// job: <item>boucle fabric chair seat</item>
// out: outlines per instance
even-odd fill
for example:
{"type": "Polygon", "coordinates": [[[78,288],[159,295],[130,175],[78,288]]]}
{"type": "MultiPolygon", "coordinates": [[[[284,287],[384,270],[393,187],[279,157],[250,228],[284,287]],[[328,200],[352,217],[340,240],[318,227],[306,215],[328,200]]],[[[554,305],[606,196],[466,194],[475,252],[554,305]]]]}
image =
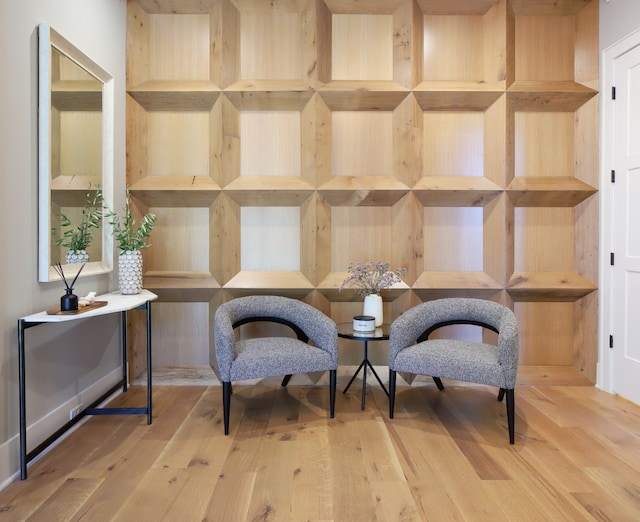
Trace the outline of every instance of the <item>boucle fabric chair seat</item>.
{"type": "Polygon", "coordinates": [[[231,382],[234,381],[284,375],[283,386],[287,384],[289,378],[292,374],[322,371],[330,371],[330,417],[334,417],[335,406],[336,374],[338,363],[338,339],[336,323],[322,312],[307,303],[286,297],[261,295],[241,297],[222,304],[217,309],[214,321],[215,355],[222,384],[224,425],[225,435],[229,433],[231,382]],[[270,336],[238,339],[236,328],[244,324],[260,321],[280,323],[291,328],[295,333],[297,338],[285,336],[270,336]]]}
{"type": "Polygon", "coordinates": [[[440,379],[445,378],[499,387],[498,401],[506,395],[507,416],[510,444],[514,444],[515,432],[515,401],[514,390],[516,382],[519,356],[518,329],[515,314],[507,307],[492,301],[468,298],[446,298],[423,303],[412,308],[401,315],[391,323],[389,342],[389,390],[390,400],[389,407],[390,419],[394,416],[396,380],[396,371],[431,376],[440,390],[445,389],[440,379]],[[453,324],[469,324],[483,327],[498,333],[497,346],[485,343],[451,339],[429,339],[430,334],[439,328],[453,324]]]}
{"type": "Polygon", "coordinates": [[[333,366],[331,354],[326,351],[293,338],[279,337],[266,337],[239,341],[235,345],[236,355],[231,367],[230,380],[234,381],[283,375],[323,371],[333,366]]]}
{"type": "Polygon", "coordinates": [[[396,358],[394,367],[396,371],[425,375],[429,375],[475,383],[498,386],[502,388],[508,387],[498,361],[498,354],[495,346],[485,344],[454,340],[443,339],[425,341],[419,344],[411,346],[400,352],[396,358]]]}

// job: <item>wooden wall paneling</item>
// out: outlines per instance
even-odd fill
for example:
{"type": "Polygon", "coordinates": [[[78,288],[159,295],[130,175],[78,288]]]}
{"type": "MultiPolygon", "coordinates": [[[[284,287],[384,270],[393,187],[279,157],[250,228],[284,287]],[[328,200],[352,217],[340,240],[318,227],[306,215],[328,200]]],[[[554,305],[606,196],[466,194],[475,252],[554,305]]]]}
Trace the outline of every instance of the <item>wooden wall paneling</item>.
{"type": "Polygon", "coordinates": [[[575,15],[579,13],[587,6],[593,4],[592,0],[510,0],[513,7],[516,12],[523,15],[567,16],[575,15]]]}
{"type": "Polygon", "coordinates": [[[391,207],[384,207],[363,206],[365,207],[331,207],[331,241],[332,271],[345,271],[350,263],[358,261],[379,260],[386,261],[392,259],[392,244],[391,207]]]}
{"type": "Polygon", "coordinates": [[[575,18],[570,16],[519,15],[516,11],[515,24],[515,51],[516,81],[574,81],[575,18]]]}
{"type": "Polygon", "coordinates": [[[484,176],[484,114],[480,112],[433,112],[425,111],[424,116],[423,152],[424,175],[447,176],[484,176]]]}
{"type": "Polygon", "coordinates": [[[422,267],[424,252],[422,206],[413,194],[408,194],[392,207],[392,228],[393,232],[392,241],[392,258],[388,260],[392,266],[406,269],[406,274],[402,278],[407,285],[411,286],[418,276],[418,267],[422,267]]]}
{"type": "Polygon", "coordinates": [[[416,0],[423,12],[430,15],[449,15],[453,14],[480,15],[487,13],[497,2],[497,0],[448,0],[444,1],[440,0],[416,0]]]}
{"type": "Polygon", "coordinates": [[[240,15],[240,78],[260,80],[268,79],[281,80],[300,79],[304,77],[302,63],[303,49],[303,29],[295,2],[249,2],[239,1],[235,3],[239,7],[240,15]]]}
{"type": "Polygon", "coordinates": [[[385,15],[333,14],[332,21],[332,80],[379,80],[393,81],[393,16],[389,14],[385,15]]]}
{"type": "Polygon", "coordinates": [[[241,79],[240,70],[241,66],[240,55],[240,13],[235,4],[230,0],[222,0],[221,5],[221,10],[222,38],[220,47],[222,58],[221,88],[225,89],[241,79]]]}
{"type": "Polygon", "coordinates": [[[573,362],[573,336],[575,305],[571,302],[515,302],[514,307],[519,323],[520,359],[519,364],[526,365],[571,366],[573,362]]]}
{"type": "Polygon", "coordinates": [[[599,116],[599,96],[594,96],[575,112],[574,129],[574,133],[575,177],[597,190],[599,182],[599,148],[592,145],[598,141],[599,116]]]}
{"type": "Polygon", "coordinates": [[[575,81],[594,89],[598,89],[599,83],[599,39],[594,37],[599,32],[599,25],[598,2],[593,1],[586,4],[576,15],[575,57],[574,61],[575,81]]]}
{"type": "Polygon", "coordinates": [[[569,112],[517,112],[515,116],[515,176],[519,177],[530,176],[572,176],[574,165],[574,114],[569,112]]]}
{"type": "Polygon", "coordinates": [[[424,80],[429,81],[454,81],[477,82],[484,81],[484,36],[483,17],[475,15],[431,15],[427,14],[424,18],[424,44],[425,48],[423,68],[424,80]]]}
{"type": "Polygon", "coordinates": [[[424,44],[422,81],[451,83],[464,82],[473,87],[486,83],[496,88],[504,88],[505,72],[505,22],[506,0],[495,1],[491,0],[487,2],[437,2],[419,1],[423,16],[424,44]]]}
{"type": "MultiPolygon", "coordinates": [[[[355,110],[349,107],[331,108],[331,132],[330,136],[331,164],[331,177],[319,187],[320,193],[332,205],[350,206],[393,205],[410,189],[395,176],[394,167],[403,165],[406,161],[401,158],[409,151],[400,148],[398,140],[393,136],[396,127],[410,125],[405,119],[408,115],[406,111],[396,111],[396,102],[402,102],[393,97],[387,100],[385,108],[379,111],[374,103],[371,107],[369,102],[355,110]]],[[[327,135],[323,131],[322,140],[327,135]]],[[[323,171],[321,177],[327,176],[323,171]]]]}
{"type": "MultiPolygon", "coordinates": [[[[150,16],[143,8],[141,2],[128,2],[127,7],[127,27],[126,58],[127,62],[126,69],[126,79],[127,89],[145,82],[149,79],[149,58],[150,48],[149,44],[150,26],[150,16]]],[[[129,113],[129,107],[126,112],[129,113]]]]}
{"type": "Polygon", "coordinates": [[[332,13],[325,1],[320,1],[316,3],[317,31],[317,39],[315,47],[317,52],[316,59],[318,85],[330,82],[332,77],[332,58],[333,54],[332,43],[332,13]]]}
{"type": "Polygon", "coordinates": [[[598,294],[595,290],[575,302],[573,346],[573,355],[572,366],[586,377],[590,382],[595,383],[597,379],[598,351],[598,294]]]}
{"type": "MultiPolygon", "coordinates": [[[[332,264],[332,237],[331,233],[332,229],[331,220],[331,207],[323,197],[317,196],[315,200],[316,218],[316,250],[317,254],[316,261],[316,279],[323,282],[319,285],[323,287],[325,279],[330,276],[333,269],[332,264]]],[[[330,285],[330,288],[338,288],[334,285],[330,285]]]]}
{"type": "Polygon", "coordinates": [[[388,111],[334,111],[332,115],[332,171],[334,176],[387,176],[392,173],[393,161],[392,113],[388,111]]]}
{"type": "Polygon", "coordinates": [[[509,139],[507,112],[506,108],[507,104],[506,96],[502,95],[484,111],[484,138],[483,142],[484,148],[483,153],[484,177],[496,184],[502,189],[506,188],[508,184],[507,180],[508,174],[508,153],[510,144],[509,139]]]}
{"type": "Polygon", "coordinates": [[[532,208],[516,208],[515,213],[515,237],[514,260],[515,270],[521,272],[561,272],[572,271],[574,267],[574,211],[570,208],[532,208]]]}
{"type": "Polygon", "coordinates": [[[390,172],[396,180],[402,182],[408,189],[414,186],[418,179],[421,171],[422,160],[421,139],[422,131],[420,123],[422,118],[422,112],[414,97],[410,94],[393,110],[392,117],[393,130],[392,139],[392,168],[390,172]]]}
{"type": "Polygon", "coordinates": [[[311,101],[315,105],[316,128],[314,152],[315,156],[315,170],[316,180],[315,187],[319,188],[333,179],[332,168],[332,144],[333,140],[332,133],[332,111],[320,94],[316,93],[311,101]]]}
{"type": "Polygon", "coordinates": [[[239,111],[225,95],[222,100],[222,119],[221,123],[222,129],[222,152],[222,170],[220,174],[220,183],[223,188],[240,176],[240,157],[241,153],[240,144],[240,120],[239,111]]]}
{"type": "Polygon", "coordinates": [[[153,365],[161,367],[187,367],[207,365],[209,361],[208,350],[202,348],[210,345],[209,329],[209,302],[161,302],[153,303],[153,365]]]}
{"type": "Polygon", "coordinates": [[[174,81],[190,80],[201,81],[210,81],[210,40],[209,15],[203,14],[154,14],[150,16],[149,43],[149,80],[174,81]]]}
{"type": "Polygon", "coordinates": [[[265,110],[261,111],[241,111],[240,116],[240,175],[244,177],[249,176],[298,176],[300,172],[300,153],[301,149],[300,126],[300,113],[296,111],[284,111],[265,110]]]}
{"type": "MultiPolygon", "coordinates": [[[[361,311],[362,301],[351,292],[337,292],[350,261],[380,259],[409,268],[403,287],[385,293],[385,314],[389,321],[413,304],[438,297],[468,295],[497,300],[515,308],[522,327],[522,363],[572,366],[593,381],[597,354],[597,230],[598,2],[579,0],[542,1],[518,0],[280,0],[267,3],[257,0],[133,0],[128,10],[127,176],[139,209],[154,209],[160,216],[158,245],[145,253],[149,260],[145,281],[161,295],[160,305],[207,308],[208,324],[203,329],[212,351],[212,318],[219,303],[239,295],[274,292],[307,300],[341,322],[361,311]],[[279,228],[297,237],[283,246],[284,257],[262,257],[248,231],[255,225],[259,239],[279,228]],[[166,248],[175,237],[207,248],[186,246],[190,261],[166,248]]],[[[359,363],[362,346],[341,349],[341,361],[359,363]]],[[[386,346],[374,355],[384,364],[386,346]]]]}
{"type": "Polygon", "coordinates": [[[506,85],[507,73],[507,51],[508,39],[506,35],[507,29],[507,0],[500,0],[483,15],[483,46],[484,56],[483,62],[484,66],[483,79],[487,82],[494,82],[504,89],[506,85]]]}
{"type": "Polygon", "coordinates": [[[421,17],[417,16],[419,8],[413,0],[406,0],[398,6],[393,15],[393,80],[403,86],[409,89],[416,85],[421,77],[420,58],[423,47],[423,34],[421,17]]]}
{"type": "Polygon", "coordinates": [[[152,237],[152,248],[146,250],[145,270],[156,271],[185,272],[209,272],[209,207],[183,207],[179,208],[159,207],[148,209],[157,216],[158,220],[154,228],[154,233],[152,237]]]}
{"type": "Polygon", "coordinates": [[[241,271],[274,271],[295,272],[300,271],[300,208],[287,206],[271,207],[243,206],[240,213],[241,221],[240,229],[241,233],[241,271]]]}
{"type": "Polygon", "coordinates": [[[513,270],[514,235],[513,237],[513,207],[504,193],[487,203],[484,209],[483,218],[483,272],[495,282],[493,288],[504,288],[513,270]]]}
{"type": "Polygon", "coordinates": [[[147,142],[148,130],[146,115],[146,111],[131,97],[127,95],[126,104],[126,115],[127,127],[126,140],[127,152],[126,157],[127,179],[127,184],[133,185],[147,176],[148,169],[147,161],[148,151],[148,146],[147,142]]]}
{"type": "Polygon", "coordinates": [[[211,224],[214,240],[213,245],[213,260],[212,273],[223,288],[230,280],[240,272],[240,205],[234,201],[223,192],[215,201],[211,224]]]}
{"type": "Polygon", "coordinates": [[[316,142],[319,132],[318,128],[321,124],[318,107],[319,100],[317,94],[313,94],[309,99],[300,112],[300,162],[299,175],[301,179],[315,189],[318,185],[318,165],[322,161],[316,147],[316,142]]]}
{"type": "Polygon", "coordinates": [[[318,285],[323,277],[328,273],[329,269],[330,255],[321,252],[319,243],[323,240],[323,233],[317,225],[319,217],[318,215],[319,205],[317,194],[313,194],[303,202],[300,208],[300,264],[299,269],[306,279],[310,281],[314,287],[318,285]]]}
{"type": "Polygon", "coordinates": [[[516,68],[515,64],[516,60],[516,33],[515,14],[512,6],[512,2],[508,1],[506,5],[505,16],[505,86],[508,90],[515,81],[516,77],[516,68]]]}
{"type": "Polygon", "coordinates": [[[352,14],[356,15],[363,14],[392,14],[407,0],[366,0],[362,1],[344,0],[322,0],[329,9],[331,13],[348,14],[352,14]]]}

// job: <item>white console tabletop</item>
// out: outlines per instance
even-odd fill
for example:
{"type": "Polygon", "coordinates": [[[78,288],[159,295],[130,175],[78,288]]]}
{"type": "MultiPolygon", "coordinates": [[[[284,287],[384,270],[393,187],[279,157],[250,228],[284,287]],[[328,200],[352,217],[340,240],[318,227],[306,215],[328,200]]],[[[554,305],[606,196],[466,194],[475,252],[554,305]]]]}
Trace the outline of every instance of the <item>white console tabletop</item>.
{"type": "Polygon", "coordinates": [[[132,310],[141,306],[147,302],[157,299],[158,296],[147,290],[141,290],[140,294],[130,295],[124,295],[117,291],[100,295],[95,297],[95,301],[107,301],[108,304],[99,308],[75,314],[60,314],[52,315],[44,311],[23,317],[20,319],[27,323],[40,323],[49,322],[53,323],[71,321],[105,315],[123,311],[132,310]]]}
{"type": "Polygon", "coordinates": [[[158,296],[147,290],[142,290],[136,295],[123,295],[118,291],[96,296],[95,301],[106,301],[107,304],[84,312],[73,314],[50,314],[45,311],[18,318],[19,383],[20,435],[20,454],[21,480],[27,479],[27,464],[60,436],[86,415],[137,414],[147,414],[147,425],[152,423],[152,396],[151,303],[158,296]],[[121,341],[122,349],[122,380],[73,419],[59,429],[29,453],[27,451],[25,342],[24,333],[26,329],[44,324],[59,323],[88,319],[120,312],[122,335],[121,341]],[[147,407],[112,408],[108,407],[96,407],[120,387],[126,393],[128,384],[127,365],[127,312],[133,310],[146,310],[147,360],[147,407]]]}

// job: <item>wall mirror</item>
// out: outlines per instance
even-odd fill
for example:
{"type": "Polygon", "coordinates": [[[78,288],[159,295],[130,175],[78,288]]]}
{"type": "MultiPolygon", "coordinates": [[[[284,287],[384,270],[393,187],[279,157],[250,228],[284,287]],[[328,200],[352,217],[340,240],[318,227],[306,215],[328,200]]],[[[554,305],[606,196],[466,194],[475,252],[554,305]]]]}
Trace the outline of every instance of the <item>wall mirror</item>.
{"type": "Polygon", "coordinates": [[[82,262],[86,262],[80,277],[109,272],[113,266],[113,243],[104,219],[99,216],[89,228],[91,239],[85,250],[88,257],[67,257],[71,238],[63,233],[75,230],[83,224],[83,212],[88,212],[98,189],[106,206],[113,208],[114,89],[112,76],[45,23],[38,27],[39,41],[38,67],[39,127],[39,281],[50,281],[60,279],[52,265],[61,263],[65,273],[74,276],[80,268],[82,262]]]}

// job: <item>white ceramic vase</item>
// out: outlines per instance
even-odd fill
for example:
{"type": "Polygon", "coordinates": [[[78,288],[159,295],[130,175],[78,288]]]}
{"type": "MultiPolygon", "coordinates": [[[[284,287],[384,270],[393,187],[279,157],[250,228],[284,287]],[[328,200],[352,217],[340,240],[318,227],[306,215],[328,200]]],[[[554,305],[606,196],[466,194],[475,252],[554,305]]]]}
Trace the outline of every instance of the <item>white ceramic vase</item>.
{"type": "Polygon", "coordinates": [[[127,251],[120,254],[119,259],[119,284],[120,292],[125,295],[133,295],[141,292],[143,279],[142,266],[142,253],[137,249],[136,251],[127,251]]]}
{"type": "Polygon", "coordinates": [[[86,250],[68,250],[66,254],[65,260],[66,264],[76,264],[87,263],[89,260],[89,256],[86,250]]]}
{"type": "Polygon", "coordinates": [[[364,299],[363,315],[373,316],[375,319],[375,326],[378,327],[383,324],[383,304],[382,297],[377,294],[368,294],[364,299]]]}

